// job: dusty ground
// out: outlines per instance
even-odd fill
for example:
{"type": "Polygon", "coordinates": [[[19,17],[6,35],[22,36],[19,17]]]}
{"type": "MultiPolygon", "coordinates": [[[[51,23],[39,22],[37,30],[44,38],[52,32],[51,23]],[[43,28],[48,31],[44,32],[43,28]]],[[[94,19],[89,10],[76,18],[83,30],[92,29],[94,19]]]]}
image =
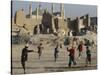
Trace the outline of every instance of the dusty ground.
{"type": "MultiPolygon", "coordinates": [[[[76,50],[75,58],[77,63],[78,64],[74,66],[73,64],[71,68],[68,67],[68,54],[69,54],[66,50],[66,46],[63,45],[62,48],[59,48],[59,56],[56,63],[55,61],[54,63],[54,51],[55,45],[51,44],[48,42],[43,44],[44,48],[42,52],[42,55],[40,61],[38,58],[37,48],[36,46],[38,45],[34,44],[31,44],[29,47],[29,49],[32,49],[36,51],[33,53],[29,53],[28,56],[28,61],[26,63],[26,73],[30,74],[31,73],[37,73],[52,72],[56,72],[71,71],[83,70],[87,70],[96,69],[97,67],[97,52],[96,45],[93,49],[91,46],[90,50],[91,49],[92,60],[92,64],[87,67],[85,67],[85,61],[86,57],[85,50],[83,51],[82,56],[81,58],[78,58],[78,51],[76,50]]],[[[12,48],[12,70],[13,74],[22,74],[24,73],[22,68],[21,61],[20,62],[21,58],[21,55],[22,49],[25,45],[26,44],[14,45],[13,43],[12,48]]]]}

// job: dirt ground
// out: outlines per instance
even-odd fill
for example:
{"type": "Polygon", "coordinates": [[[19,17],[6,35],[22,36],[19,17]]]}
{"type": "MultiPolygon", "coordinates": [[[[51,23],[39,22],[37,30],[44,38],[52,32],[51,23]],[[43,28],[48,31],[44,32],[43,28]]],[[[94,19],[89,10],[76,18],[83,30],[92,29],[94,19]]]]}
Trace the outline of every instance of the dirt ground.
{"type": "MultiPolygon", "coordinates": [[[[44,47],[42,51],[42,55],[40,59],[38,59],[37,46],[36,44],[31,44],[29,45],[29,49],[31,49],[35,51],[36,52],[28,53],[28,61],[26,63],[26,72],[27,74],[36,73],[40,73],[55,72],[71,71],[87,70],[97,69],[97,50],[96,46],[90,48],[91,50],[91,56],[92,58],[91,65],[90,65],[87,67],[85,67],[86,63],[85,61],[86,59],[86,50],[84,50],[81,57],[79,59],[78,54],[78,50],[75,51],[75,59],[77,63],[77,65],[72,65],[72,66],[70,69],[68,66],[68,61],[69,57],[68,59],[69,55],[68,57],[69,54],[67,50],[66,49],[67,46],[62,45],[62,48],[59,48],[59,52],[58,56],[59,55],[57,60],[55,63],[54,58],[54,51],[55,45],[53,45],[48,42],[44,44],[43,43],[43,47],[44,47]]],[[[16,74],[23,74],[24,72],[22,68],[21,61],[21,56],[22,48],[24,48],[25,44],[12,44],[12,73],[13,75],[16,74]]]]}

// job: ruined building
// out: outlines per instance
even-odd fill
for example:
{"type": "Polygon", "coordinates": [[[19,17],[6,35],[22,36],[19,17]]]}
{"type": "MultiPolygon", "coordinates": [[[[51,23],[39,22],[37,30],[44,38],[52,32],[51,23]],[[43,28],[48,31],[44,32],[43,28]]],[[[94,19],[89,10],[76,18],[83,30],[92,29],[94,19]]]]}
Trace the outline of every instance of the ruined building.
{"type": "Polygon", "coordinates": [[[46,34],[57,33],[62,32],[66,33],[68,32],[67,21],[65,20],[65,16],[63,4],[60,4],[60,11],[58,12],[53,12],[54,10],[54,5],[52,4],[51,8],[52,12],[51,13],[46,10],[47,9],[42,9],[40,4],[39,3],[39,7],[37,7],[35,11],[32,11],[32,4],[30,4],[29,7],[29,14],[27,15],[25,14],[24,9],[18,10],[15,15],[14,20],[12,24],[14,24],[16,26],[20,27],[20,28],[24,26],[25,26],[25,27],[30,33],[34,35],[35,34],[46,34]]]}
{"type": "Polygon", "coordinates": [[[83,31],[81,30],[85,30],[89,28],[90,26],[90,17],[87,13],[86,15],[80,17],[76,17],[76,18],[72,20],[69,18],[67,20],[68,24],[68,28],[69,28],[71,32],[72,30],[75,34],[76,35],[77,35],[83,31]]]}
{"type": "Polygon", "coordinates": [[[39,4],[39,5],[35,10],[34,12],[32,9],[32,4],[30,4],[29,7],[29,14],[25,14],[24,9],[23,9],[16,11],[14,18],[12,18],[12,29],[15,33],[16,31],[16,27],[18,32],[18,28],[20,30],[24,25],[24,29],[28,31],[26,32],[32,35],[39,34],[51,34],[55,33],[60,34],[66,35],[64,34],[68,35],[69,32],[73,32],[76,36],[77,35],[83,30],[86,29],[92,24],[97,24],[95,23],[97,20],[93,18],[92,20],[89,15],[90,14],[83,15],[85,16],[77,17],[76,18],[72,20],[73,19],[67,18],[65,16],[65,12],[63,4],[60,4],[60,11],[54,12],[54,4],[51,5],[51,12],[47,11],[47,9],[43,9],[41,6],[41,4],[39,4]]]}

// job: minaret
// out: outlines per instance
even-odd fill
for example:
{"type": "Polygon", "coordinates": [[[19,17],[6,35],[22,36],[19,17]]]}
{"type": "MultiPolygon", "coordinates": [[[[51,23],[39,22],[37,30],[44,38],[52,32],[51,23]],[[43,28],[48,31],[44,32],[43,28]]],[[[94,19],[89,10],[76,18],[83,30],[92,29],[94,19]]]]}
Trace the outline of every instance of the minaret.
{"type": "Polygon", "coordinates": [[[31,19],[32,17],[32,2],[29,6],[29,15],[31,19]]]}
{"type": "Polygon", "coordinates": [[[53,12],[54,4],[52,3],[51,12],[53,16],[53,12]]]}
{"type": "Polygon", "coordinates": [[[63,4],[60,4],[60,7],[61,17],[64,17],[64,9],[63,4]]]}
{"type": "Polygon", "coordinates": [[[39,2],[39,13],[41,10],[41,4],[39,2]]]}
{"type": "Polygon", "coordinates": [[[51,8],[52,20],[52,29],[55,34],[56,31],[54,23],[54,16],[53,16],[54,4],[52,2],[51,8]]]}
{"type": "Polygon", "coordinates": [[[64,10],[63,9],[63,4],[61,2],[60,7],[60,11],[64,10]]]}
{"type": "Polygon", "coordinates": [[[39,9],[37,7],[36,10],[36,20],[38,20],[39,9]]]}

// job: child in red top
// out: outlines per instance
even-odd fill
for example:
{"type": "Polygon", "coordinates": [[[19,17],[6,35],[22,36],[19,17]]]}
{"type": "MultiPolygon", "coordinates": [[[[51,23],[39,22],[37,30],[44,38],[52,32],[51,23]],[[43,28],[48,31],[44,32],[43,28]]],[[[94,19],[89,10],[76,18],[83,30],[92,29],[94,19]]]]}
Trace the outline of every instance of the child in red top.
{"type": "Polygon", "coordinates": [[[71,47],[69,50],[67,46],[67,50],[69,53],[69,62],[68,66],[71,67],[71,65],[72,61],[74,65],[76,65],[75,58],[75,50],[73,46],[72,45],[72,49],[71,47]]]}

